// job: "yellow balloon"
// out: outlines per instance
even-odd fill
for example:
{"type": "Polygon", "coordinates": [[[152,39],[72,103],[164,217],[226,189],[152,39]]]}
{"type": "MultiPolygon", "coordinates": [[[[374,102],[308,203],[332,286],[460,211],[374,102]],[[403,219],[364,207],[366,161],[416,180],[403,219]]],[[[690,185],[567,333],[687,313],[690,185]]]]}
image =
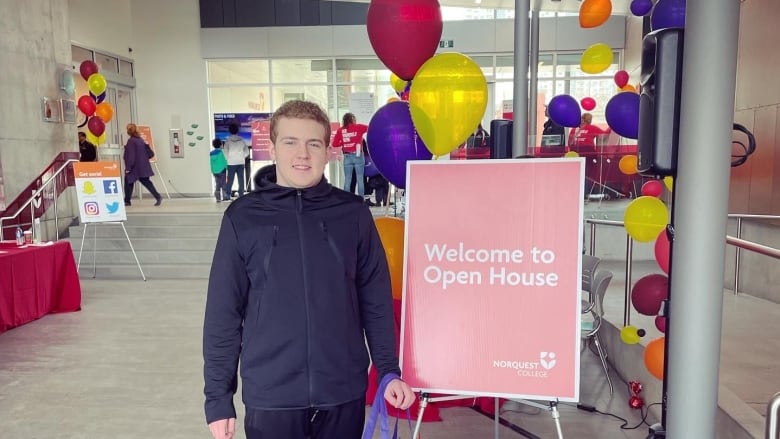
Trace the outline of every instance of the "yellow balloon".
{"type": "Polygon", "coordinates": [[[95,143],[96,146],[101,145],[105,143],[106,135],[105,133],[104,133],[100,135],[97,140],[97,143],[95,143]]]}
{"type": "Polygon", "coordinates": [[[674,180],[672,176],[667,176],[663,178],[663,182],[666,187],[670,192],[673,191],[674,180]]]}
{"type": "Polygon", "coordinates": [[[625,343],[631,345],[639,343],[640,339],[637,328],[633,326],[629,325],[622,328],[620,332],[620,339],[625,343]]]}
{"type": "Polygon", "coordinates": [[[85,133],[88,141],[94,145],[99,145],[99,137],[95,136],[91,131],[85,129],[85,133]]]}
{"type": "Polygon", "coordinates": [[[406,87],[407,83],[407,81],[405,81],[397,76],[395,73],[391,73],[390,79],[390,83],[393,89],[398,93],[400,93],[404,91],[406,87]]]}
{"type": "Polygon", "coordinates": [[[412,82],[409,97],[411,115],[415,128],[427,147],[433,155],[440,156],[447,154],[467,140],[477,127],[484,115],[487,104],[487,82],[479,66],[471,59],[463,54],[452,52],[438,54],[427,60],[419,69],[412,82]]]}
{"type": "Polygon", "coordinates": [[[641,196],[632,201],[626,208],[624,215],[624,226],[628,234],[635,240],[639,242],[651,242],[655,240],[660,232],[665,228],[668,222],[668,210],[666,206],[662,201],[655,197],[649,196],[641,196]]]}
{"type": "Polygon", "coordinates": [[[579,157],[579,156],[578,152],[574,151],[569,151],[564,154],[565,159],[566,158],[575,158],[579,157]]]}
{"type": "Polygon", "coordinates": [[[403,285],[404,232],[405,226],[404,221],[398,218],[388,217],[375,218],[375,223],[385,252],[390,274],[393,298],[398,300],[402,299],[403,285]]]}
{"type": "Polygon", "coordinates": [[[95,73],[90,75],[87,82],[88,82],[89,89],[95,96],[99,96],[101,94],[106,90],[107,86],[107,82],[105,78],[101,73],[95,73]]]}
{"type": "Polygon", "coordinates": [[[608,69],[613,64],[613,51],[607,44],[601,43],[596,43],[587,48],[582,55],[580,63],[581,70],[586,73],[593,74],[598,74],[608,69]]]}

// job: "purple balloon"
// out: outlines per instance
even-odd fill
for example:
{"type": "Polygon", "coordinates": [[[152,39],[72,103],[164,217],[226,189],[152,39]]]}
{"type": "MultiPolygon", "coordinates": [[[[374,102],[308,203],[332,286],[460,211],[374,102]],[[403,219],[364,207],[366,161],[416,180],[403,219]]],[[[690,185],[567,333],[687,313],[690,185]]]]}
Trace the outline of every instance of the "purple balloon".
{"type": "Polygon", "coordinates": [[[631,12],[633,15],[641,17],[646,15],[652,10],[653,6],[652,0],[632,0],[630,7],[631,12]]]}
{"type": "Polygon", "coordinates": [[[379,170],[376,167],[371,156],[368,147],[365,150],[365,156],[364,175],[367,177],[372,177],[380,174],[379,170]]]}
{"type": "Polygon", "coordinates": [[[637,93],[629,92],[621,92],[611,98],[607,104],[605,110],[606,121],[612,130],[621,136],[632,139],[638,139],[640,97],[637,93]]]}
{"type": "Polygon", "coordinates": [[[388,103],[375,112],[370,121],[367,134],[367,142],[370,146],[372,158],[375,166],[384,177],[396,187],[405,188],[406,178],[406,162],[410,160],[430,160],[432,155],[416,132],[412,121],[408,102],[397,101],[388,103]]]}
{"type": "Polygon", "coordinates": [[[100,103],[104,101],[106,96],[106,92],[105,91],[99,95],[94,95],[90,90],[89,94],[93,99],[96,103],[100,103]]]}
{"type": "Polygon", "coordinates": [[[554,97],[553,97],[548,105],[548,112],[551,119],[558,124],[567,127],[579,127],[581,120],[581,115],[580,106],[576,99],[568,95],[559,95],[554,97]]]}
{"type": "Polygon", "coordinates": [[[652,11],[651,18],[651,26],[652,30],[668,28],[684,28],[685,22],[686,3],[685,0],[659,0],[655,5],[652,11]]]}

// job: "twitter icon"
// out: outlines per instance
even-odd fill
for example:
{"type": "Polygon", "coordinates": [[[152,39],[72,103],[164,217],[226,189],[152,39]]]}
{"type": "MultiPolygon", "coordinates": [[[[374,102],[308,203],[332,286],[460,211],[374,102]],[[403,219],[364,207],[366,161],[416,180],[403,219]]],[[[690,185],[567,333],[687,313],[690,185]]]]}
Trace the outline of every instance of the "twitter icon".
{"type": "Polygon", "coordinates": [[[117,212],[119,210],[120,204],[117,202],[112,202],[114,203],[106,204],[106,208],[109,214],[113,214],[117,212]]]}

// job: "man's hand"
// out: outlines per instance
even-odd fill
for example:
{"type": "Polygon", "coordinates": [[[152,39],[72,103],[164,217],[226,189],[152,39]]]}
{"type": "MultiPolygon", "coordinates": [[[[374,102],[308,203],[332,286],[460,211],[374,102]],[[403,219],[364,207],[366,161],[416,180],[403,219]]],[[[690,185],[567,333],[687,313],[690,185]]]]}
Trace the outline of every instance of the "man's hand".
{"type": "Polygon", "coordinates": [[[235,435],[235,424],[236,418],[231,418],[227,419],[219,420],[213,422],[208,425],[211,433],[214,439],[233,439],[235,435]]]}
{"type": "Polygon", "coordinates": [[[409,385],[400,379],[393,379],[387,386],[384,395],[385,400],[393,406],[393,407],[404,410],[408,409],[414,402],[416,398],[415,394],[409,385]]]}

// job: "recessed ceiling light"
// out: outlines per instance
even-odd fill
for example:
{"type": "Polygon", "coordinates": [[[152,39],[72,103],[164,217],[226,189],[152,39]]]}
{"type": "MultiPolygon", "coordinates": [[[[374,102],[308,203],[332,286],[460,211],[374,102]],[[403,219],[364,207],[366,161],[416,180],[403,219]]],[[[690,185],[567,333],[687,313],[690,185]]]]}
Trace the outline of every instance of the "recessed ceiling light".
{"type": "Polygon", "coordinates": [[[482,0],[474,0],[474,3],[477,4],[481,4],[482,2],[482,0]]]}

